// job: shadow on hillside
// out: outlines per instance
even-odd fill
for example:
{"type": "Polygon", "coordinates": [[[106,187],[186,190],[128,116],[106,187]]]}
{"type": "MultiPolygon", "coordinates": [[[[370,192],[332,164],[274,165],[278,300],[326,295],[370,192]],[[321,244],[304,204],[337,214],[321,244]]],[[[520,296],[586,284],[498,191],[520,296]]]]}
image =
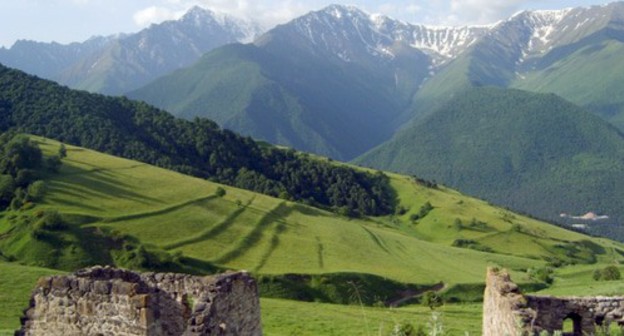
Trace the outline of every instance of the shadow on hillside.
{"type": "MultiPolygon", "coordinates": [[[[74,167],[76,172],[67,176],[68,183],[75,185],[80,185],[84,187],[78,191],[78,195],[66,190],[65,187],[55,190],[57,192],[79,197],[82,192],[97,197],[103,197],[127,199],[137,202],[148,204],[154,203],[163,204],[164,202],[158,199],[147,196],[133,191],[133,186],[105,175],[111,175],[112,170],[104,170],[92,171],[74,167]]],[[[73,189],[79,189],[75,187],[73,189]]]]}

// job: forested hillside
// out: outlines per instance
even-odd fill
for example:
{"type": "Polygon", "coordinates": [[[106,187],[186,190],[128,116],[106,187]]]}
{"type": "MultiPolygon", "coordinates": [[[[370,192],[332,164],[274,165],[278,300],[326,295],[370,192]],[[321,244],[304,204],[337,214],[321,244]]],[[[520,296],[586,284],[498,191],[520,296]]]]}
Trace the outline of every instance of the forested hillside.
{"type": "Polygon", "coordinates": [[[423,178],[440,181],[469,194],[518,210],[557,222],[561,213],[582,214],[591,211],[610,216],[609,220],[589,223],[590,232],[624,240],[624,231],[619,224],[624,218],[620,200],[624,197],[624,138],[618,130],[596,116],[552,94],[538,94],[514,90],[491,88],[477,88],[457,96],[429,117],[404,130],[391,141],[381,146],[362,158],[357,162],[379,168],[413,174],[423,178]]]}
{"type": "Polygon", "coordinates": [[[12,128],[20,132],[44,136],[71,144],[78,145],[116,155],[141,161],[193,175],[267,194],[304,202],[350,215],[381,215],[393,212],[393,197],[388,186],[387,178],[382,174],[370,174],[308,158],[293,151],[261,146],[250,138],[242,137],[228,130],[221,130],[214,122],[204,119],[188,121],[175,118],[166,112],[141,103],[122,98],[115,98],[68,89],[51,82],[27,75],[19,71],[0,66],[0,130],[12,128]]]}

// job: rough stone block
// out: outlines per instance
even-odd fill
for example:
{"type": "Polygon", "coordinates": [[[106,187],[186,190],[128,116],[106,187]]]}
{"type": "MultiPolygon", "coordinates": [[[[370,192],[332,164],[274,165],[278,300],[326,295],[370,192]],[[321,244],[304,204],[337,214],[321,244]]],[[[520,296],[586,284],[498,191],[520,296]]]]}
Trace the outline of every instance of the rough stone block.
{"type": "Polygon", "coordinates": [[[81,270],[70,276],[58,276],[40,279],[32,296],[30,306],[21,318],[22,326],[16,335],[183,335],[261,335],[260,311],[256,282],[246,273],[230,273],[213,277],[199,277],[180,274],[138,273],[106,267],[94,267],[89,269],[81,270]],[[196,307],[194,311],[188,307],[186,297],[192,297],[196,307]]]}

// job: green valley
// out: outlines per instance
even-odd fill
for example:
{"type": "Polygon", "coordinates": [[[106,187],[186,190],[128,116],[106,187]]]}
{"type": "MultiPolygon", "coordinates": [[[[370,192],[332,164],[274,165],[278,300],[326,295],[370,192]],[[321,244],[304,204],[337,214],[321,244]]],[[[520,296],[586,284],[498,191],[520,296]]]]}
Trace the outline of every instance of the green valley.
{"type": "MultiPolygon", "coordinates": [[[[365,296],[383,301],[401,297],[383,289],[394,281],[411,286],[429,286],[442,281],[448,300],[480,301],[485,267],[495,264],[513,270],[514,278],[529,288],[545,288],[540,280],[529,277],[528,269],[538,269],[548,266],[561,266],[562,278],[576,281],[572,270],[592,269],[624,260],[624,245],[603,239],[592,238],[525,217],[460,194],[452,190],[400,175],[388,175],[399,201],[397,214],[379,217],[349,218],[308,206],[222,185],[137,162],[67,145],[67,154],[59,171],[46,176],[47,192],[42,202],[33,207],[4,212],[0,220],[0,250],[6,262],[0,264],[9,280],[0,282],[4,294],[13,286],[11,272],[22,272],[33,287],[36,276],[57,272],[35,267],[46,267],[69,271],[92,263],[104,263],[139,269],[170,270],[204,274],[226,269],[246,269],[258,276],[263,296],[289,298],[283,279],[286,274],[320,277],[312,281],[337,286],[338,280],[349,274],[365,296]],[[43,228],[44,235],[33,235],[33,224],[28,218],[53,209],[60,213],[64,225],[54,228],[43,228]],[[453,247],[459,240],[470,240],[479,246],[453,247]],[[431,206],[426,213],[421,210],[428,202],[431,206]]],[[[313,333],[340,333],[362,324],[363,316],[370,316],[369,331],[388,330],[392,322],[423,324],[431,317],[428,308],[412,307],[393,310],[266,299],[262,301],[266,334],[313,333]],[[308,316],[336,309],[336,320],[294,320],[282,323],[286,310],[309,312],[308,316]]],[[[443,308],[450,330],[479,332],[479,305],[453,305],[443,308]]],[[[46,156],[57,153],[61,144],[53,140],[33,137],[46,156]]],[[[26,302],[28,285],[20,284],[4,302],[26,302]]],[[[0,319],[8,321],[20,313],[6,307],[0,319]]],[[[307,287],[300,284],[304,291],[325,291],[325,287],[307,287]]],[[[317,300],[325,301],[332,297],[316,296],[317,300]]],[[[582,273],[578,281],[588,281],[582,273]]],[[[558,277],[552,290],[557,289],[558,277]]]]}

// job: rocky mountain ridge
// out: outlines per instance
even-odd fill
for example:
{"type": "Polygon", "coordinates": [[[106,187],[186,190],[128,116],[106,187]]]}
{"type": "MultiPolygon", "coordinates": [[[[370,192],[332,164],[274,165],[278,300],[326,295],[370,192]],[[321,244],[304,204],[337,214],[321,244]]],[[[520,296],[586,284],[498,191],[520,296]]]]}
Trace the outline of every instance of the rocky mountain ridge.
{"type": "Polygon", "coordinates": [[[20,41],[10,48],[0,49],[0,63],[79,89],[108,94],[121,94],[146,84],[158,77],[177,69],[191,64],[203,54],[213,49],[229,43],[240,42],[249,42],[263,31],[259,24],[235,18],[198,7],[192,7],[182,18],[152,25],[134,34],[120,35],[108,37],[94,37],[82,43],[63,45],[56,43],[43,43],[28,41],[20,41]]]}

